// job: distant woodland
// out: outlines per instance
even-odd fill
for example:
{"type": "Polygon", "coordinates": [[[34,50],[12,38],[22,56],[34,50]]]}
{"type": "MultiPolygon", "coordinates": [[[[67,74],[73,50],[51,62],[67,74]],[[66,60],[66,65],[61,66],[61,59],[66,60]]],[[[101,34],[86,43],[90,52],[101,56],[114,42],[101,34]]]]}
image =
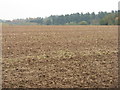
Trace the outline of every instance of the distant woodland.
{"type": "Polygon", "coordinates": [[[116,25],[120,24],[118,22],[118,11],[104,12],[100,11],[102,12],[98,12],[98,14],[93,13],[95,12],[89,13],[90,12],[86,13],[77,13],[62,15],[52,15],[48,17],[43,18],[41,17],[32,18],[20,19],[15,19],[11,21],[9,20],[0,20],[0,22],[7,23],[7,24],[24,25],[116,25]]]}

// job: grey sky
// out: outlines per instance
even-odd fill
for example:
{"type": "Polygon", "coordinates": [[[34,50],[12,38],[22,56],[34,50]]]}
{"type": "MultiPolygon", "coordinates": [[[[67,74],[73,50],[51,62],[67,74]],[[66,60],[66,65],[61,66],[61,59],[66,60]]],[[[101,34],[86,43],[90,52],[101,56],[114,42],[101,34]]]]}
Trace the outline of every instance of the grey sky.
{"type": "Polygon", "coordinates": [[[110,12],[112,10],[118,10],[118,1],[120,0],[0,0],[0,19],[6,19],[10,20],[18,18],[37,17],[44,17],[52,15],[70,14],[73,13],[80,12],[78,13],[84,12],[82,13],[90,12],[94,12],[96,13],[100,11],[106,11],[110,12]]]}

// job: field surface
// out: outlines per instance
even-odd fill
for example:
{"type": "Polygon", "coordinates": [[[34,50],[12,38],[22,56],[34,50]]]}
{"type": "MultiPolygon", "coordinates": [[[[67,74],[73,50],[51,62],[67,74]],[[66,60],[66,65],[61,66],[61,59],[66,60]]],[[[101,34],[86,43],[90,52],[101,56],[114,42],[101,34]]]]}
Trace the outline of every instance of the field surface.
{"type": "Polygon", "coordinates": [[[117,45],[118,41],[118,27],[116,26],[3,26],[3,33],[2,44],[3,52],[2,50],[3,56],[3,88],[59,88],[57,87],[64,88],[73,88],[77,87],[82,88],[102,88],[104,87],[113,88],[118,86],[118,57],[117,59],[118,47],[117,45]]]}

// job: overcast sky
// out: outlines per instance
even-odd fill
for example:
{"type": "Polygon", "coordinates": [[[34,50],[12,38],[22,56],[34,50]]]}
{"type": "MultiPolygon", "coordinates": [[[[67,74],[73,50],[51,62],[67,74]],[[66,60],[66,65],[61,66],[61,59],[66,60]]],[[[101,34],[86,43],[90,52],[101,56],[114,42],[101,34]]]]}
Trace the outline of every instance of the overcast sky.
{"type": "Polygon", "coordinates": [[[80,12],[78,13],[84,12],[82,13],[91,12],[89,13],[93,12],[98,13],[96,12],[102,11],[106,11],[110,12],[112,10],[118,10],[118,1],[120,0],[0,0],[0,19],[10,20],[18,18],[26,18],[33,17],[31,18],[38,17],[44,17],[52,15],[56,15],[67,14],[75,13],[80,12]]]}

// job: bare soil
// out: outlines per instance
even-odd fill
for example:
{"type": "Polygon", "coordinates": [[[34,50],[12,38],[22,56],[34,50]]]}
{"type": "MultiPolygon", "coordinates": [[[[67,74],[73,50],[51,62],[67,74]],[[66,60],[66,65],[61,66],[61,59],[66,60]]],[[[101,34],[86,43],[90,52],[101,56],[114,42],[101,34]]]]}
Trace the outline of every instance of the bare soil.
{"type": "Polygon", "coordinates": [[[113,88],[118,87],[118,56],[117,58],[118,50],[118,37],[117,26],[3,26],[3,33],[2,44],[3,52],[2,50],[3,56],[3,88],[76,88],[74,87],[83,88],[113,88]]]}

